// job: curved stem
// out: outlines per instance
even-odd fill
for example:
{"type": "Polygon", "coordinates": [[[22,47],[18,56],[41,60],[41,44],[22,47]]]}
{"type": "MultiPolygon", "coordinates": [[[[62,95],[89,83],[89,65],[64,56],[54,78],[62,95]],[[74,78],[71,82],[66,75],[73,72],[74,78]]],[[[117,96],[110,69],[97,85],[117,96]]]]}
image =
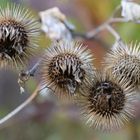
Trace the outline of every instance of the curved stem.
{"type": "Polygon", "coordinates": [[[30,97],[25,100],[24,102],[11,112],[5,116],[1,119],[0,120],[0,127],[5,126],[8,120],[9,120],[13,117],[19,112],[23,109],[37,96],[39,92],[39,86],[38,86],[30,97]]]}
{"type": "Polygon", "coordinates": [[[121,38],[119,34],[109,25],[106,25],[107,30],[114,36],[116,40],[121,40],[121,38]]]}

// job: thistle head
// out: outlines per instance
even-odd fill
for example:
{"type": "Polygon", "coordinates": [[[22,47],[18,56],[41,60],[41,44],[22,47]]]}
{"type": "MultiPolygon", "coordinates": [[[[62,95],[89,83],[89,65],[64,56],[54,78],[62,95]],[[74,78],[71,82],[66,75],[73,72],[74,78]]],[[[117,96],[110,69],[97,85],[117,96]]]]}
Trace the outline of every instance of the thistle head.
{"type": "Polygon", "coordinates": [[[15,66],[19,67],[20,64],[24,65],[24,64],[31,54],[36,47],[39,34],[39,25],[37,21],[32,15],[32,13],[28,10],[24,8],[19,5],[11,4],[7,4],[7,6],[5,7],[0,6],[0,67],[7,66],[11,65],[15,67],[15,66]]]}
{"type": "Polygon", "coordinates": [[[91,83],[87,84],[87,86],[82,88],[80,92],[81,93],[77,98],[76,102],[77,101],[86,120],[89,125],[103,131],[110,131],[118,129],[122,127],[133,115],[133,106],[132,104],[134,100],[135,96],[133,92],[133,88],[123,79],[113,79],[115,78],[108,74],[102,74],[96,73],[93,80],[91,83]]]}
{"type": "Polygon", "coordinates": [[[92,56],[90,53],[82,44],[73,42],[62,42],[58,43],[54,43],[51,47],[50,46],[47,50],[42,60],[41,67],[41,74],[43,86],[44,85],[48,86],[53,89],[56,95],[58,95],[58,97],[62,96],[63,97],[68,95],[72,95],[76,92],[80,85],[84,83],[89,77],[93,70],[92,65],[92,56]]]}
{"type": "Polygon", "coordinates": [[[111,72],[115,77],[119,77],[126,78],[129,82],[135,86],[140,84],[140,51],[139,53],[140,48],[140,44],[132,44],[129,46],[126,45],[120,42],[117,42],[110,52],[107,55],[105,61],[106,66],[106,70],[111,72]]]}

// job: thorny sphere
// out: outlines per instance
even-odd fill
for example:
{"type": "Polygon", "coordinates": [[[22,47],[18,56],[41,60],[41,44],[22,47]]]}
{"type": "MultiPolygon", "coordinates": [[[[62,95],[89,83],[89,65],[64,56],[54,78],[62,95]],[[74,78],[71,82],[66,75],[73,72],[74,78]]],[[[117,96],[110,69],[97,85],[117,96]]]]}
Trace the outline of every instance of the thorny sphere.
{"type": "Polygon", "coordinates": [[[89,102],[91,102],[89,107],[92,113],[93,112],[94,112],[99,115],[103,117],[110,117],[115,115],[116,114],[121,113],[119,112],[123,109],[125,101],[125,96],[122,89],[116,84],[110,81],[104,81],[100,82],[97,82],[95,86],[90,89],[89,98],[89,102]]]}
{"type": "Polygon", "coordinates": [[[0,52],[2,55],[3,58],[5,53],[6,54],[10,57],[12,57],[10,58],[17,56],[15,55],[20,55],[21,58],[23,54],[23,51],[25,51],[29,41],[28,40],[28,36],[26,30],[22,24],[10,19],[7,19],[0,21],[0,33],[1,31],[0,38],[0,52]]]}
{"type": "Polygon", "coordinates": [[[131,84],[137,84],[135,85],[139,84],[140,74],[139,67],[140,69],[140,59],[135,56],[127,55],[123,55],[125,56],[120,56],[120,57],[117,61],[116,59],[116,64],[114,64],[113,68],[112,66],[112,71],[114,75],[115,73],[115,76],[122,76],[129,80],[131,84]]]}
{"type": "Polygon", "coordinates": [[[40,65],[41,79],[43,86],[47,86],[52,89],[57,96],[59,98],[68,97],[68,98],[72,96],[77,93],[81,85],[84,85],[90,78],[90,77],[95,70],[92,64],[93,57],[89,50],[80,43],[79,42],[67,41],[63,41],[59,42],[55,42],[47,49],[45,54],[40,65]]]}
{"type": "Polygon", "coordinates": [[[96,128],[102,131],[112,131],[117,130],[119,129],[133,117],[134,109],[134,108],[133,104],[136,98],[134,89],[126,79],[122,78],[114,78],[113,74],[105,71],[103,73],[97,72],[95,72],[94,79],[93,77],[92,81],[88,82],[86,86],[81,87],[81,88],[79,96],[77,96],[76,100],[81,110],[82,115],[83,115],[85,120],[89,126],[96,128]]]}
{"type": "Polygon", "coordinates": [[[61,88],[63,89],[63,88],[69,92],[71,93],[69,94],[73,94],[76,88],[79,84],[83,80],[85,75],[85,71],[80,67],[82,64],[82,63],[77,56],[73,54],[68,54],[68,53],[66,54],[61,54],[53,58],[51,62],[50,61],[49,71],[50,79],[51,77],[52,81],[56,81],[57,85],[61,88]],[[60,66],[64,65],[66,66],[62,67],[60,66]]]}
{"type": "Polygon", "coordinates": [[[0,66],[1,68],[6,67],[10,67],[18,69],[26,65],[26,63],[29,58],[29,57],[33,55],[35,51],[35,49],[38,45],[39,32],[40,32],[39,28],[39,24],[37,20],[29,10],[25,8],[20,5],[12,4],[7,4],[6,7],[0,6],[0,66]]]}
{"type": "Polygon", "coordinates": [[[132,85],[136,87],[136,86],[140,84],[140,50],[140,44],[134,43],[128,46],[125,44],[121,42],[116,42],[113,47],[107,55],[105,59],[105,67],[106,71],[110,71],[115,77],[119,77],[127,79],[128,82],[132,85]]]}

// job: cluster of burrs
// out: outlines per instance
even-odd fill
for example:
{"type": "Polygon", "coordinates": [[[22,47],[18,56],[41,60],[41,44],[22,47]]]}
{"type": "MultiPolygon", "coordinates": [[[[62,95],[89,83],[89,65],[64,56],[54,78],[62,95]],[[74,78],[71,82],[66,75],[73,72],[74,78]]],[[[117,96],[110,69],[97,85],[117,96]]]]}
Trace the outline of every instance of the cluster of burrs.
{"type": "Polygon", "coordinates": [[[101,130],[105,131],[109,131],[118,129],[122,127],[126,123],[134,116],[134,103],[136,100],[136,91],[138,87],[139,83],[139,79],[140,73],[139,69],[140,67],[140,56],[139,51],[140,45],[132,45],[128,46],[124,44],[120,41],[115,44],[107,55],[106,55],[102,71],[96,70],[93,64],[94,58],[92,54],[85,46],[79,43],[71,42],[61,42],[52,44],[46,51],[44,56],[40,65],[41,75],[43,85],[50,87],[58,97],[63,99],[71,97],[75,102],[81,109],[82,115],[86,120],[89,125],[101,130]]]}
{"type": "MultiPolygon", "coordinates": [[[[60,98],[65,100],[66,98],[73,99],[77,105],[78,104],[82,111],[82,113],[86,120],[89,125],[104,131],[105,130],[115,130],[120,128],[133,117],[134,111],[134,102],[136,98],[136,90],[138,89],[140,82],[139,78],[140,76],[140,52],[139,54],[140,45],[133,45],[128,46],[121,42],[117,42],[106,56],[104,62],[103,69],[100,73],[93,64],[94,58],[92,53],[85,46],[80,43],[72,41],[58,41],[60,42],[53,43],[46,51],[44,55],[41,59],[39,67],[41,76],[41,82],[44,86],[48,87],[60,98]]],[[[0,67],[10,66],[14,67],[18,67],[22,64],[23,66],[29,58],[33,52],[37,45],[37,41],[39,37],[39,26],[38,22],[32,15],[29,11],[20,6],[14,5],[8,5],[5,7],[1,7],[0,10],[0,67]]]]}

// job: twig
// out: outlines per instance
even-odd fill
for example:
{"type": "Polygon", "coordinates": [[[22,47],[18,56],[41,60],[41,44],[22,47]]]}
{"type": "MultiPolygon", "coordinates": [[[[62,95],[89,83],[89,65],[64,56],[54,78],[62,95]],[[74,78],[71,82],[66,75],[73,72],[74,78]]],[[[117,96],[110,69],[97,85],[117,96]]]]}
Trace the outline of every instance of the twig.
{"type": "MultiPolygon", "coordinates": [[[[98,34],[102,31],[107,29],[109,32],[112,30],[108,29],[108,26],[112,27],[110,25],[114,23],[123,22],[123,23],[127,22],[131,22],[127,20],[129,19],[122,18],[116,17],[118,18],[111,18],[107,20],[107,21],[100,25],[96,28],[86,33],[87,34],[77,33],[73,32],[72,34],[75,36],[76,36],[90,40],[93,39],[97,40],[95,39],[97,39],[96,36],[98,34]]],[[[138,22],[134,22],[138,24],[140,23],[138,22]]],[[[115,32],[117,33],[116,30],[115,32]]]]}
{"type": "MultiPolygon", "coordinates": [[[[121,38],[119,34],[111,27],[111,24],[119,22],[129,22],[128,19],[117,17],[115,18],[116,13],[120,10],[121,6],[120,4],[119,6],[117,6],[111,17],[105,22],[97,27],[97,28],[94,29],[89,32],[88,32],[85,34],[74,32],[74,30],[71,30],[66,26],[69,30],[71,33],[73,37],[73,38],[78,37],[89,40],[95,40],[102,44],[105,44],[101,39],[97,38],[97,37],[96,35],[102,31],[107,29],[115,38],[115,39],[120,40],[121,40],[121,38]]],[[[109,47],[105,47],[106,49],[109,47]]],[[[104,45],[106,46],[108,45],[104,45]]]]}
{"type": "MultiPolygon", "coordinates": [[[[95,37],[97,34],[106,29],[106,26],[107,28],[109,24],[110,25],[114,23],[123,22],[121,23],[132,22],[130,21],[129,20],[124,18],[118,18],[120,17],[116,18],[111,18],[104,23],[100,25],[95,29],[94,29],[87,33],[85,35],[87,39],[91,39],[95,37]]],[[[140,21],[136,21],[133,23],[140,24],[140,21]]]]}
{"type": "Polygon", "coordinates": [[[40,64],[41,60],[39,60],[31,69],[25,72],[27,75],[34,76],[34,75],[38,68],[40,64]]]}
{"type": "Polygon", "coordinates": [[[100,26],[93,30],[87,33],[86,32],[86,37],[89,39],[93,38],[95,36],[100,32],[106,28],[106,24],[107,24],[109,23],[104,23],[100,25],[100,26]]]}
{"type": "Polygon", "coordinates": [[[109,20],[109,24],[117,23],[122,22],[122,23],[131,22],[129,20],[125,18],[118,17],[116,18],[112,18],[109,20]]]}
{"type": "Polygon", "coordinates": [[[78,34],[73,34],[76,35],[77,35],[86,39],[95,39],[96,37],[95,36],[100,32],[106,29],[118,40],[118,39],[122,39],[121,38],[117,32],[110,26],[110,24],[116,21],[122,21],[122,17],[121,19],[116,18],[118,19],[111,19],[100,25],[100,26],[93,30],[85,34],[80,34],[82,35],[78,34]]]}
{"type": "Polygon", "coordinates": [[[11,112],[1,119],[0,120],[0,128],[7,126],[9,124],[8,121],[9,120],[11,119],[18,113],[23,109],[30,103],[31,103],[32,100],[38,95],[40,88],[39,86],[38,86],[30,97],[26,100],[24,102],[11,112]]]}
{"type": "MultiPolygon", "coordinates": [[[[121,21],[122,23],[122,18],[120,19],[121,18],[117,19],[119,18],[114,18],[117,12],[120,10],[121,6],[122,5],[118,5],[111,16],[107,21],[100,25],[95,29],[87,33],[86,32],[86,36],[89,40],[90,39],[97,35],[97,34],[103,30],[105,30],[107,26],[108,25],[115,22],[120,22],[121,21]]],[[[123,20],[124,22],[124,19],[123,20]]]]}
{"type": "MultiPolygon", "coordinates": [[[[106,29],[108,29],[108,26],[111,24],[119,22],[128,22],[128,20],[123,18],[111,18],[109,19],[104,23],[100,25],[95,29],[87,33],[86,32],[86,37],[90,39],[97,35],[98,33],[106,29]]],[[[109,29],[108,31],[110,31],[109,29]]],[[[113,33],[113,35],[114,35],[114,34],[113,33]]],[[[116,37],[116,36],[115,35],[115,37],[116,37]]]]}
{"type": "Polygon", "coordinates": [[[104,49],[108,50],[108,45],[105,43],[107,42],[105,42],[100,38],[96,36],[92,37],[94,38],[89,38],[85,35],[87,34],[82,33],[72,32],[72,34],[73,38],[77,38],[89,40],[93,40],[97,41],[100,45],[104,47],[104,49]]]}
{"type": "Polygon", "coordinates": [[[34,75],[38,68],[40,64],[41,60],[39,61],[29,70],[25,72],[23,71],[20,73],[19,74],[18,83],[20,87],[20,93],[23,93],[24,91],[24,89],[26,81],[28,81],[31,76],[35,76],[34,75]]]}
{"type": "Polygon", "coordinates": [[[114,36],[116,40],[121,40],[121,38],[119,34],[109,25],[106,25],[106,27],[110,33],[114,36]]]}

